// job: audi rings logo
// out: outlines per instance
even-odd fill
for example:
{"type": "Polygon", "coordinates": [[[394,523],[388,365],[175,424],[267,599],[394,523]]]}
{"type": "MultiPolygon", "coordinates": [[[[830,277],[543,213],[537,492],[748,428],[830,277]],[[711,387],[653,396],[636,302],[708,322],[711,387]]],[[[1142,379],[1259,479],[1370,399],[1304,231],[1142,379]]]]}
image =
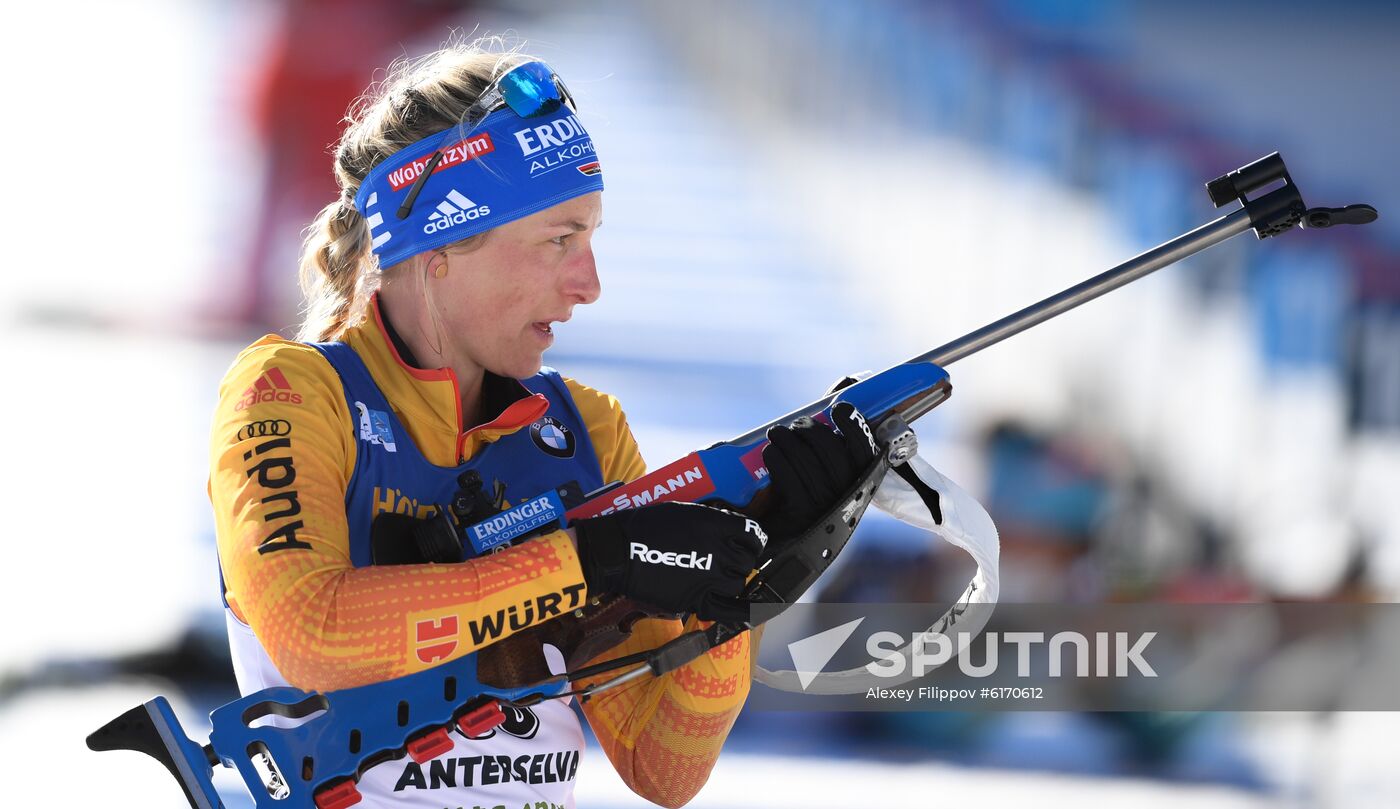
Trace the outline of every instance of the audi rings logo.
{"type": "Polygon", "coordinates": [[[236,441],[242,441],[251,438],[286,436],[291,433],[291,425],[288,421],[279,419],[263,420],[248,423],[239,429],[236,436],[236,441]]]}

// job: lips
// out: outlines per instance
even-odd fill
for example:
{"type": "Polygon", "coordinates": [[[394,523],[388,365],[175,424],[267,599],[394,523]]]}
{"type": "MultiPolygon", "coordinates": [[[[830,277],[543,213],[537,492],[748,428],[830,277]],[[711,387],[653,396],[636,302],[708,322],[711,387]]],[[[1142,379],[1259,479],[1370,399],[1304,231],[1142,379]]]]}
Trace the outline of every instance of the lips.
{"type": "Polygon", "coordinates": [[[546,346],[553,343],[554,336],[552,327],[555,322],[563,322],[568,319],[567,315],[564,317],[538,321],[533,322],[531,325],[533,332],[543,341],[546,346]]]}
{"type": "Polygon", "coordinates": [[[555,323],[563,323],[570,319],[571,315],[567,314],[561,317],[550,318],[545,320],[537,321],[531,324],[534,329],[544,334],[552,335],[552,325],[555,323]]]}

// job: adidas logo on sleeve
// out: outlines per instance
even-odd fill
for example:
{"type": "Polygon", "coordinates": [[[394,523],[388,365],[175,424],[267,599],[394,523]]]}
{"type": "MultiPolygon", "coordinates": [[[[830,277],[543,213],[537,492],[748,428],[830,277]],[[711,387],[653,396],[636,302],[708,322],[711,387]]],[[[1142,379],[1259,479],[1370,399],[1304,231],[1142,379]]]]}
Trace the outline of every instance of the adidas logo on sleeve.
{"type": "Polygon", "coordinates": [[[263,372],[252,385],[245,390],[235,407],[237,412],[257,404],[276,401],[297,405],[302,403],[302,396],[294,391],[286,378],[279,368],[273,367],[263,372]]]}
{"type": "Polygon", "coordinates": [[[491,214],[491,208],[486,205],[479,205],[454,189],[448,192],[447,199],[439,203],[423,228],[424,234],[431,234],[491,214]]]}

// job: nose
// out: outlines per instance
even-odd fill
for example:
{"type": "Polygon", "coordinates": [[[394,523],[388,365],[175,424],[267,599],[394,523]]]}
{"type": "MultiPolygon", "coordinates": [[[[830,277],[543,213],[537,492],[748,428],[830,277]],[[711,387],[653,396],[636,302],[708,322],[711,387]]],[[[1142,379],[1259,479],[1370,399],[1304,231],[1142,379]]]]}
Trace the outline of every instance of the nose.
{"type": "Polygon", "coordinates": [[[578,254],[567,263],[564,275],[562,293],[576,304],[587,304],[595,302],[601,295],[601,286],[596,267],[596,263],[591,244],[586,240],[578,249],[578,254]]]}

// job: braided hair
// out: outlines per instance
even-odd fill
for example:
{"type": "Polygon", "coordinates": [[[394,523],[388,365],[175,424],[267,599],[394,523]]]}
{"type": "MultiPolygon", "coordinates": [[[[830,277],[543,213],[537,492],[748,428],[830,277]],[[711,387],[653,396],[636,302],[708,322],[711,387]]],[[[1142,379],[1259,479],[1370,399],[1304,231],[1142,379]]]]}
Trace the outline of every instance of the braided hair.
{"type": "MultiPolygon", "coordinates": [[[[498,36],[486,36],[470,42],[455,41],[424,57],[394,61],[384,80],[373,85],[351,107],[345,118],[345,129],[334,151],[334,174],[342,193],[322,210],[305,231],[300,261],[300,283],[305,299],[298,339],[305,341],[335,340],[366,316],[370,298],[379,286],[381,268],[371,250],[370,227],[354,205],[354,198],[366,176],[379,163],[410,144],[458,124],[467,111],[499,74],[530,58],[498,36]]],[[[481,240],[488,234],[474,235],[465,241],[481,240]]]]}

